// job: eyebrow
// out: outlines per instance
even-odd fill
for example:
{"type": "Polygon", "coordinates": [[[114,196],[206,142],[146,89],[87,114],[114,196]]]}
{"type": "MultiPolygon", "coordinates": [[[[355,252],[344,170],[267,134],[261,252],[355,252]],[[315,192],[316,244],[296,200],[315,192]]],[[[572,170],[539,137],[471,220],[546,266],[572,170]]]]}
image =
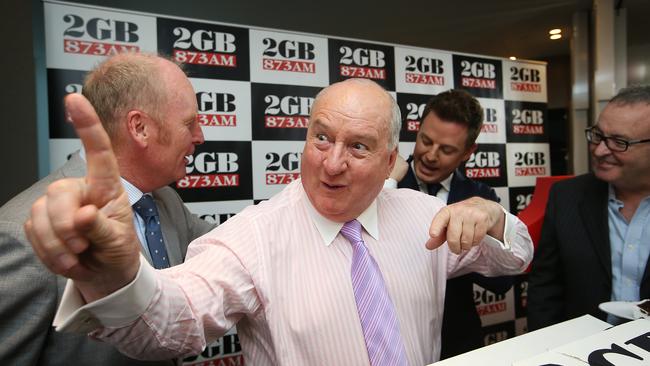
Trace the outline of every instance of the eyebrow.
{"type": "Polygon", "coordinates": [[[624,135],[616,134],[610,135],[606,135],[596,124],[595,129],[596,130],[602,134],[604,136],[610,138],[616,138],[628,140],[633,140],[629,137],[624,135]]]}
{"type": "MultiPolygon", "coordinates": [[[[357,142],[361,142],[368,145],[379,140],[371,135],[367,134],[353,133],[349,133],[346,140],[357,142]]],[[[310,122],[310,127],[320,130],[326,133],[330,132],[331,128],[326,122],[320,119],[316,119],[310,122]]]]}
{"type": "Polygon", "coordinates": [[[310,123],[310,127],[328,129],[328,126],[322,120],[317,118],[318,119],[311,120],[310,123]]]}

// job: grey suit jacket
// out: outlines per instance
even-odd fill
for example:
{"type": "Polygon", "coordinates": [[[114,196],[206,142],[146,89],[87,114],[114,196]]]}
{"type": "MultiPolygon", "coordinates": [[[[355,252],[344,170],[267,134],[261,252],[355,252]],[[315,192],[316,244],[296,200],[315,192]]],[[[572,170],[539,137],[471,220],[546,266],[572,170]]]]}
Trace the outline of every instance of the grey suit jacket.
{"type": "MultiPolygon", "coordinates": [[[[173,365],[173,361],[157,362],[144,362],[134,360],[122,355],[111,346],[91,339],[85,335],[57,333],[51,326],[53,318],[65,285],[65,278],[52,274],[38,260],[24,234],[23,226],[33,202],[44,193],[49,183],[65,177],[82,177],[85,173],[85,163],[76,152],[65,165],[15,197],[0,209],[0,305],[0,365],[91,365],[95,366],[132,365],[173,365]]],[[[163,233],[171,264],[175,265],[183,262],[189,242],[212,229],[214,225],[207,223],[190,213],[174,190],[168,186],[152,192],[159,211],[163,233]]]]}

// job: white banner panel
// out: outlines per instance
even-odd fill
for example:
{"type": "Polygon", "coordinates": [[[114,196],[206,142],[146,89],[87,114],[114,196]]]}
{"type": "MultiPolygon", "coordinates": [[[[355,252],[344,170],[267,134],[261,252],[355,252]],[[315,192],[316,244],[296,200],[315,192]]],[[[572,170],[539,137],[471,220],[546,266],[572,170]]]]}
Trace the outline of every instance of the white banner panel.
{"type": "Polygon", "coordinates": [[[452,58],[451,54],[446,52],[420,49],[395,47],[395,65],[396,91],[401,92],[433,95],[452,88],[454,83],[453,74],[452,58]]]}
{"type": "Polygon", "coordinates": [[[300,177],[300,161],[304,145],[304,142],[294,141],[254,141],[252,147],[254,196],[256,200],[269,198],[283,189],[289,183],[300,177]]]}
{"type": "Polygon", "coordinates": [[[534,186],[537,177],[550,175],[550,153],[548,144],[530,143],[510,143],[506,145],[508,181],[510,187],[534,186]]]}
{"type": "Polygon", "coordinates": [[[278,83],[293,85],[318,86],[329,86],[328,53],[327,38],[314,37],[282,32],[274,32],[251,29],[250,34],[250,58],[251,82],[278,83]]]}
{"type": "Polygon", "coordinates": [[[542,102],[547,103],[547,88],[546,65],[542,64],[538,64],[524,63],[515,61],[503,60],[503,77],[504,99],[518,101],[542,102]]]}
{"type": "Polygon", "coordinates": [[[156,17],[100,10],[88,7],[72,6],[44,3],[46,47],[46,63],[48,68],[89,70],[107,56],[126,51],[146,51],[157,52],[156,29],[156,17]]]}

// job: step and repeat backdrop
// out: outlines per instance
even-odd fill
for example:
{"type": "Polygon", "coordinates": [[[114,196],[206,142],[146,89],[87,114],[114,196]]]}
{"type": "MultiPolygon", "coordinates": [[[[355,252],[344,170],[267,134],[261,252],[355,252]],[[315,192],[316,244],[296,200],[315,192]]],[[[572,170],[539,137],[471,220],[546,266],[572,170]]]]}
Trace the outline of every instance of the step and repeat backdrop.
{"type": "MultiPolygon", "coordinates": [[[[49,109],[50,165],[53,170],[62,165],[70,154],[81,146],[72,129],[64,120],[62,100],[65,94],[81,91],[84,74],[107,56],[124,51],[159,52],[183,64],[196,92],[200,121],[206,142],[198,147],[187,167],[187,176],[173,185],[192,211],[211,222],[221,223],[247,206],[269,198],[299,176],[301,153],[314,97],[326,85],[349,78],[358,77],[372,79],[387,89],[397,100],[403,119],[399,150],[405,158],[412,152],[425,103],[431,95],[453,88],[465,89],[477,97],[484,109],[485,119],[477,150],[466,163],[464,171],[467,176],[494,186],[504,206],[516,214],[530,203],[536,177],[550,175],[550,159],[546,118],[547,89],[545,64],[350,39],[251,27],[61,2],[44,1],[49,109]]],[[[521,275],[506,295],[497,295],[475,286],[475,301],[484,325],[486,345],[525,332],[526,280],[521,275]]],[[[243,364],[238,338],[235,329],[207,348],[202,355],[186,359],[186,364],[197,365],[243,364]]]]}

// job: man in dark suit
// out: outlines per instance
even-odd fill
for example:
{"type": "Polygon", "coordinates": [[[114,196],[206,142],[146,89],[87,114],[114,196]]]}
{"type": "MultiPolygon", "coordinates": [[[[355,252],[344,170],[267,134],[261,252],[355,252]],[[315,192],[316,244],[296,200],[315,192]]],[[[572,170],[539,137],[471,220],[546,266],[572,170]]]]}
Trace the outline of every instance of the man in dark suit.
{"type": "MultiPolygon", "coordinates": [[[[93,104],[110,136],[125,188],[135,212],[141,199],[156,202],[150,209],[158,214],[150,217],[145,213],[134,214],[134,223],[142,245],[141,252],[150,262],[163,267],[182,263],[191,240],[209,231],[213,226],[190,213],[174,190],[167,185],[185,176],[185,156],[192,154],[195,146],[203,142],[203,135],[196,121],[196,99],[191,85],[181,70],[173,63],[157,56],[140,54],[123,54],[108,59],[87,76],[82,92],[93,104]],[[153,246],[152,241],[146,239],[154,231],[160,246],[153,246]]],[[[81,153],[73,153],[65,165],[15,197],[0,209],[0,269],[3,279],[0,284],[0,364],[7,365],[173,365],[176,361],[156,362],[135,361],[121,354],[111,346],[91,339],[84,335],[55,332],[51,325],[67,279],[52,274],[38,260],[24,234],[23,225],[35,200],[44,194],[49,184],[61,178],[85,176],[87,167],[81,153]]],[[[81,249],[85,243],[77,243],[81,249]]]]}
{"type": "MultiPolygon", "coordinates": [[[[459,168],[477,148],[476,141],[483,122],[483,111],[478,101],[468,93],[462,90],[450,90],[431,97],[424,109],[413,155],[406,161],[399,158],[391,177],[397,182],[397,188],[410,188],[434,195],[450,204],[475,196],[498,202],[498,197],[492,188],[484,184],[465,177],[459,168]]],[[[484,346],[480,319],[475,306],[473,284],[476,283],[488,290],[498,294],[505,293],[512,285],[512,277],[487,278],[474,272],[447,281],[442,332],[441,360],[484,346]]]]}
{"type": "Polygon", "coordinates": [[[550,192],[540,239],[529,276],[528,299],[528,328],[533,330],[586,314],[617,324],[623,320],[598,310],[599,303],[610,301],[634,301],[650,298],[650,268],[648,261],[650,250],[650,85],[625,88],[609,102],[600,115],[598,123],[586,130],[593,172],[554,184],[550,192]]]}

